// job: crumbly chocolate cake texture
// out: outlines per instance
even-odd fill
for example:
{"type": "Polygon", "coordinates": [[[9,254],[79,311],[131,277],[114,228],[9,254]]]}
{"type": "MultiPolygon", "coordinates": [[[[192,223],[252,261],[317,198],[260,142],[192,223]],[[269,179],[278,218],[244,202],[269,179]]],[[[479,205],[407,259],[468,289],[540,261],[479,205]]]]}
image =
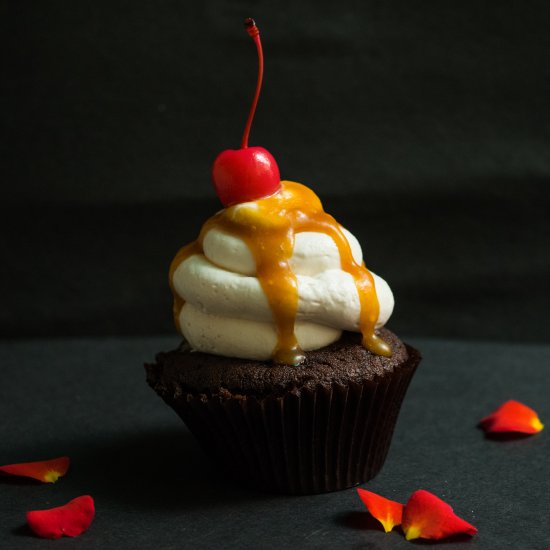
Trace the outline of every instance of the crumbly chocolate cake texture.
{"type": "Polygon", "coordinates": [[[270,362],[224,357],[192,351],[185,342],[176,350],[158,353],[155,364],[146,365],[149,384],[161,395],[169,393],[184,393],[227,396],[266,396],[281,395],[288,391],[313,390],[316,386],[345,385],[352,383],[361,384],[390,372],[407,361],[409,354],[407,347],[397,336],[384,327],[378,334],[392,347],[393,353],[390,358],[374,355],[361,345],[361,334],[345,332],[338,341],[324,348],[306,352],[306,360],[299,366],[280,365],[270,362]]]}

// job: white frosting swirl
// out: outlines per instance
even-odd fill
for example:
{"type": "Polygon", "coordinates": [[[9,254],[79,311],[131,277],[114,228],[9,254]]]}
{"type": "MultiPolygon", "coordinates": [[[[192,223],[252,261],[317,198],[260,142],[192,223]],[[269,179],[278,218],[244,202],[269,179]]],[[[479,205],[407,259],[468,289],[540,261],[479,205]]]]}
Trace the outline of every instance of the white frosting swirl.
{"type": "MultiPolygon", "coordinates": [[[[174,290],[185,302],[179,314],[181,332],[194,350],[226,356],[263,360],[270,359],[277,344],[277,334],[268,300],[256,276],[256,265],[252,253],[244,241],[217,228],[213,228],[203,237],[203,254],[194,254],[182,262],[174,272],[172,282],[174,290]]],[[[360,305],[358,293],[353,277],[341,269],[339,250],[329,235],[315,232],[302,232],[295,235],[293,254],[290,263],[297,279],[298,293],[298,308],[295,325],[295,334],[302,350],[318,349],[338,340],[343,330],[359,331],[360,305]]],[[[383,279],[372,273],[380,308],[377,327],[384,325],[393,312],[394,301],[391,289],[383,279]]],[[[362,263],[362,250],[356,238],[342,227],[356,263],[362,263]]],[[[244,203],[238,208],[252,208],[254,203],[244,203]]]]}

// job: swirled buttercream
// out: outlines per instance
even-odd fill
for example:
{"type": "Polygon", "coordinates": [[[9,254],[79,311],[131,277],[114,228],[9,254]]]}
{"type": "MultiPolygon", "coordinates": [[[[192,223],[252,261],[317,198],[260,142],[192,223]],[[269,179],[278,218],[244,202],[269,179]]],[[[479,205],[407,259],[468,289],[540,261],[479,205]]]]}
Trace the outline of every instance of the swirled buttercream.
{"type": "Polygon", "coordinates": [[[292,182],[283,182],[282,190],[275,196],[233,206],[220,212],[205,224],[198,241],[182,249],[171,265],[170,280],[175,300],[174,312],[176,323],[194,350],[220,355],[265,360],[280,355],[279,362],[299,363],[301,350],[317,349],[336,341],[344,330],[362,332],[365,346],[387,355],[384,343],[374,335],[374,329],[384,325],[392,313],[394,302],[392,293],[387,283],[364,267],[361,248],[356,238],[324,212],[316,195],[306,187],[292,182]]]}

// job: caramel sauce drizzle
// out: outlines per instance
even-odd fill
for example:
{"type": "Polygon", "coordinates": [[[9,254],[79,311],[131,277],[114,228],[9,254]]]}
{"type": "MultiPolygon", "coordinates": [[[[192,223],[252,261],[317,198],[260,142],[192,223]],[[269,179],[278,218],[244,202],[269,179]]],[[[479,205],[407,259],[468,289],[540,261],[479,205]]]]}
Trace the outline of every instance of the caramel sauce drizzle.
{"type": "Polygon", "coordinates": [[[172,281],[174,273],[180,264],[191,255],[203,252],[202,244],[204,237],[210,229],[217,228],[241,239],[247,244],[255,259],[257,271],[256,275],[268,300],[277,330],[278,342],[273,354],[273,360],[278,363],[296,365],[303,361],[304,355],[295,336],[294,327],[298,306],[298,289],[296,276],[289,265],[293,251],[295,234],[302,232],[317,232],[329,235],[338,248],[342,270],[351,274],[354,279],[360,301],[361,311],[359,323],[363,346],[373,353],[388,357],[393,353],[390,346],[374,333],[374,329],[379,313],[379,304],[372,275],[363,264],[359,264],[354,260],[348,241],[334,218],[325,212],[319,199],[309,188],[295,182],[283,181],[281,191],[269,197],[255,201],[256,207],[241,208],[237,205],[218,212],[203,224],[198,240],[180,249],[170,266],[169,279],[174,298],[173,312],[176,325],[180,330],[179,317],[184,301],[175,291],[172,281]]]}

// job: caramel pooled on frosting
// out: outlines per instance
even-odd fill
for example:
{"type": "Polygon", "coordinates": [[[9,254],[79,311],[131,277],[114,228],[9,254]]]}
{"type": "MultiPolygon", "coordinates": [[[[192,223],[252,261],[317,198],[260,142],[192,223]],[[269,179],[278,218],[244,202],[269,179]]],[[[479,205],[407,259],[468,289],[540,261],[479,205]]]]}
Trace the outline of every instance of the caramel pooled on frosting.
{"type": "Polygon", "coordinates": [[[392,355],[391,347],[373,332],[379,313],[379,303],[375,289],[373,277],[364,264],[360,265],[354,259],[347,239],[335,219],[324,211],[321,202],[314,192],[305,186],[291,181],[282,181],[281,190],[272,196],[254,201],[255,208],[241,208],[237,205],[222,210],[205,222],[197,240],[182,248],[175,257],[170,267],[169,278],[174,298],[174,318],[179,330],[179,314],[185,302],[173,288],[173,276],[179,265],[189,257],[203,252],[203,239],[210,230],[216,228],[241,239],[249,248],[256,262],[256,275],[267,298],[277,330],[277,345],[273,353],[273,360],[278,363],[297,365],[303,361],[304,355],[295,336],[294,327],[298,305],[298,289],[296,276],[290,265],[296,233],[313,232],[323,233],[331,237],[338,248],[342,269],[353,277],[361,305],[359,328],[362,334],[362,345],[373,353],[388,357],[392,355]]]}

